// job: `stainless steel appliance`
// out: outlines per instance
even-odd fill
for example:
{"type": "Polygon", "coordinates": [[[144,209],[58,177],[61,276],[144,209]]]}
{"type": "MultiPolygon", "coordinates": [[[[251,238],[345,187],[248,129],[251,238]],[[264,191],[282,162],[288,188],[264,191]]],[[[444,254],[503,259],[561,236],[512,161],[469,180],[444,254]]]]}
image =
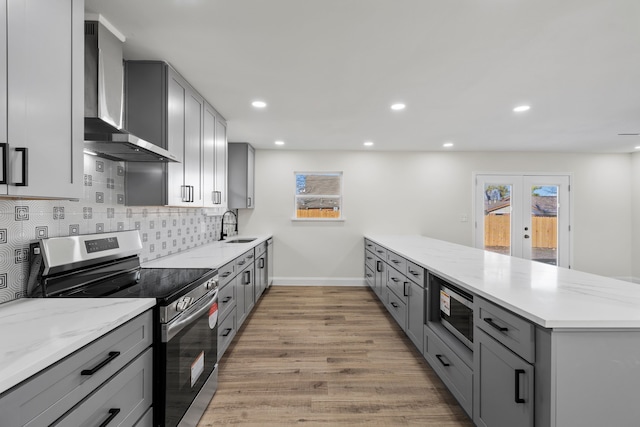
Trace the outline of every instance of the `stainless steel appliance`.
{"type": "Polygon", "coordinates": [[[32,297],[88,297],[155,298],[157,302],[154,312],[154,426],[195,426],[215,393],[217,385],[217,346],[218,274],[216,269],[141,269],[139,257],[142,246],[138,231],[120,232],[44,239],[31,247],[31,271],[28,283],[28,295],[32,297]]]}
{"type": "Polygon", "coordinates": [[[178,158],[165,149],[135,136],[123,128],[123,98],[124,92],[123,41],[106,27],[99,19],[95,21],[85,21],[85,151],[108,159],[141,162],[177,162],[178,158]]]}
{"type": "Polygon", "coordinates": [[[457,338],[469,348],[473,348],[473,296],[438,276],[429,273],[429,277],[431,289],[439,289],[440,323],[457,338]]]}

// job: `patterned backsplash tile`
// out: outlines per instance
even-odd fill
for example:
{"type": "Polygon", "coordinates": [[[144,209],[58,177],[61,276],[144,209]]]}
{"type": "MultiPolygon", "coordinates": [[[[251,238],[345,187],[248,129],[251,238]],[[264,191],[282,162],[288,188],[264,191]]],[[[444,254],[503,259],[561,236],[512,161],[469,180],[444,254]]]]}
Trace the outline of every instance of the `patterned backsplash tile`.
{"type": "MultiPolygon", "coordinates": [[[[139,230],[143,244],[141,259],[145,261],[165,256],[219,240],[222,216],[210,216],[203,208],[149,207],[125,207],[124,202],[124,189],[125,171],[123,163],[85,155],[84,168],[84,198],[78,201],[60,200],[0,200],[0,303],[23,297],[29,271],[29,245],[39,239],[80,234],[91,234],[115,231],[139,230]]],[[[233,225],[226,230],[233,235],[233,225]]]]}

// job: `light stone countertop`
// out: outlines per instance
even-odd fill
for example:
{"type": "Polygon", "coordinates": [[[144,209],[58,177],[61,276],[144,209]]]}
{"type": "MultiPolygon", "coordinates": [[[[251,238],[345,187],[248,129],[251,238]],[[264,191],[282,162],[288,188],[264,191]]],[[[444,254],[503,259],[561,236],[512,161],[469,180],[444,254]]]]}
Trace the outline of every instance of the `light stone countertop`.
{"type": "Polygon", "coordinates": [[[273,235],[253,235],[249,236],[235,236],[229,237],[224,241],[218,241],[181,252],[146,262],[142,264],[142,268],[219,268],[232,261],[247,251],[268,240],[273,235]],[[228,241],[236,239],[245,239],[247,238],[254,238],[256,239],[248,243],[228,243],[228,241]]]}
{"type": "Polygon", "coordinates": [[[26,298],[13,301],[0,305],[0,391],[2,393],[88,344],[154,306],[155,298],[128,298],[124,299],[108,298],[26,298]]]}
{"type": "Polygon", "coordinates": [[[591,329],[640,328],[640,285],[633,283],[517,258],[416,235],[366,235],[365,237],[442,277],[543,327],[556,329],[569,328],[591,329]]]}

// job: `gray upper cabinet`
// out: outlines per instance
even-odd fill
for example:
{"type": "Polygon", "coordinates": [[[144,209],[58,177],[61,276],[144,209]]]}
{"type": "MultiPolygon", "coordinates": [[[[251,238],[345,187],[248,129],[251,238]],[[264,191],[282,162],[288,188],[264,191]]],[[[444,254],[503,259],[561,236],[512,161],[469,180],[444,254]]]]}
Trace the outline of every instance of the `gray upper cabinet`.
{"type": "Polygon", "coordinates": [[[58,198],[81,198],[83,191],[83,83],[84,15],[83,2],[68,0],[2,0],[0,4],[0,79],[0,170],[0,196],[58,198]]]}
{"type": "Polygon", "coordinates": [[[203,132],[203,201],[204,207],[213,207],[226,209],[227,205],[227,153],[226,122],[214,108],[210,104],[205,101],[204,109],[203,132]]]}
{"type": "Polygon", "coordinates": [[[193,207],[223,207],[226,196],[226,122],[204,98],[164,61],[125,61],[125,128],[138,136],[166,149],[178,158],[178,163],[146,163],[126,162],[126,205],[163,205],[193,207]]]}
{"type": "Polygon", "coordinates": [[[255,154],[254,149],[249,143],[228,143],[228,164],[229,192],[228,207],[232,209],[243,208],[254,208],[255,204],[255,198],[254,189],[255,181],[254,177],[255,159],[255,154]]]}

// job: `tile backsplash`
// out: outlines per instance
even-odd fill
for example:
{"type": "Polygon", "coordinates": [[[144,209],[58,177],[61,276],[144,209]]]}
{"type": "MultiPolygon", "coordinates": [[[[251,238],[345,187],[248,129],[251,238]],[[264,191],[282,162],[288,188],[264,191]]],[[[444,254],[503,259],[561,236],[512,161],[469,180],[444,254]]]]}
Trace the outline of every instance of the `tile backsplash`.
{"type": "MultiPolygon", "coordinates": [[[[151,207],[126,207],[124,191],[125,170],[124,163],[85,155],[84,168],[84,198],[78,201],[58,200],[0,200],[0,303],[23,297],[29,273],[29,244],[39,239],[80,234],[90,234],[114,231],[139,230],[143,246],[141,257],[143,261],[158,258],[219,240],[222,217],[209,215],[207,210],[201,208],[151,207]]],[[[233,225],[225,231],[233,233],[233,225]]]]}

